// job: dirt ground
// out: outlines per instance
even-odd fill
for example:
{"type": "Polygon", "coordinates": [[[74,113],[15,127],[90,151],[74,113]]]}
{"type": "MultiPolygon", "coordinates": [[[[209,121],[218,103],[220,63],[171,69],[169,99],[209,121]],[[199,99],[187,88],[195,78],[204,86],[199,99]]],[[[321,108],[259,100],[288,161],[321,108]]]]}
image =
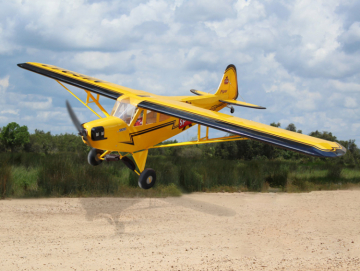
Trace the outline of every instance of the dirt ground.
{"type": "Polygon", "coordinates": [[[360,270],[360,191],[329,191],[297,194],[273,193],[221,193],[213,194],[197,193],[176,198],[154,199],[92,198],[13,199],[0,201],[0,270],[255,270],[360,270]]]}

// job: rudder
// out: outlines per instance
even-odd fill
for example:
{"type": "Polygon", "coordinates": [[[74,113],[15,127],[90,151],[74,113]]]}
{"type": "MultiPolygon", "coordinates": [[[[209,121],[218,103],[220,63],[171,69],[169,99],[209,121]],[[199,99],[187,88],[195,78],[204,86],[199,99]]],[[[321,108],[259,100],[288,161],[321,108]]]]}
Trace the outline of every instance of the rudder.
{"type": "Polygon", "coordinates": [[[221,99],[233,100],[237,100],[238,94],[237,75],[236,68],[233,64],[229,64],[231,65],[228,65],[221,80],[217,91],[215,94],[221,97],[221,99]]]}

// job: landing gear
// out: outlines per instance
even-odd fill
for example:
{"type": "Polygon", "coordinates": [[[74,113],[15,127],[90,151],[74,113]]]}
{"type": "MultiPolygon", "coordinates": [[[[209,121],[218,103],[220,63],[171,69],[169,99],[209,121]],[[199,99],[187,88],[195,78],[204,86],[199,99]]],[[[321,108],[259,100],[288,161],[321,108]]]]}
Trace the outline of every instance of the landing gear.
{"type": "Polygon", "coordinates": [[[145,167],[147,157],[148,153],[148,150],[144,150],[132,153],[135,163],[127,157],[116,154],[111,154],[110,150],[104,153],[104,151],[93,149],[89,152],[88,160],[91,165],[98,165],[103,161],[100,159],[100,155],[106,161],[117,161],[121,160],[128,168],[134,172],[139,175],[138,184],[140,188],[144,189],[148,189],[152,188],[155,184],[156,180],[156,172],[150,168],[144,169],[145,167]],[[138,169],[137,171],[136,166],[138,169]]]}
{"type": "Polygon", "coordinates": [[[89,153],[88,156],[88,163],[93,166],[96,166],[102,163],[102,161],[99,157],[103,152],[104,151],[92,148],[89,153]]]}
{"type": "Polygon", "coordinates": [[[231,105],[230,110],[230,112],[233,114],[235,111],[233,107],[231,105]]]}
{"type": "Polygon", "coordinates": [[[140,174],[138,182],[139,187],[143,189],[149,189],[153,187],[156,181],[156,174],[154,170],[150,168],[146,168],[148,169],[142,170],[144,171],[140,174]]]}

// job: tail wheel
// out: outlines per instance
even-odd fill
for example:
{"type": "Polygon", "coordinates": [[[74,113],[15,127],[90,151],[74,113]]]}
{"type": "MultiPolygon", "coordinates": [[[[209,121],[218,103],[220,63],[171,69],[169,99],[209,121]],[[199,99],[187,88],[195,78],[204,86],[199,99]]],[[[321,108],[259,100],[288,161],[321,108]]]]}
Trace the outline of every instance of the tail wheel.
{"type": "Polygon", "coordinates": [[[102,161],[99,157],[103,152],[103,150],[96,149],[92,148],[89,153],[88,156],[88,163],[93,166],[96,166],[102,163],[102,161]]]}
{"type": "Polygon", "coordinates": [[[153,187],[156,181],[156,173],[153,169],[149,168],[147,168],[140,174],[138,182],[139,187],[143,189],[149,189],[153,187]]]}

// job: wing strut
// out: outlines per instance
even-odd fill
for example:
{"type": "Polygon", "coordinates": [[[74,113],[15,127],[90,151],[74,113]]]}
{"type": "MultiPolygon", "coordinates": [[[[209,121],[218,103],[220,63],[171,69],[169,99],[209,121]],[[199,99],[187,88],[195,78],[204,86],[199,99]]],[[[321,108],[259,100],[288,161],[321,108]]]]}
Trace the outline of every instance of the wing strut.
{"type": "Polygon", "coordinates": [[[60,82],[61,81],[55,80],[71,94],[77,99],[85,106],[97,116],[100,118],[103,118],[91,108],[87,105],[90,103],[95,103],[104,114],[107,118],[109,115],[105,109],[103,108],[99,102],[99,95],[98,93],[96,98],[92,95],[90,91],[84,90],[87,94],[86,102],[84,102],[71,91],[60,82]],[[89,100],[91,99],[92,101],[89,100]]]}
{"type": "Polygon", "coordinates": [[[183,142],[170,144],[160,145],[155,146],[148,148],[162,148],[178,146],[194,145],[203,144],[213,143],[224,142],[242,140],[248,140],[248,138],[236,135],[234,136],[221,137],[217,138],[209,139],[208,135],[209,131],[209,127],[206,127],[206,136],[202,138],[201,137],[201,125],[198,125],[198,131],[197,140],[193,141],[183,142]]]}

